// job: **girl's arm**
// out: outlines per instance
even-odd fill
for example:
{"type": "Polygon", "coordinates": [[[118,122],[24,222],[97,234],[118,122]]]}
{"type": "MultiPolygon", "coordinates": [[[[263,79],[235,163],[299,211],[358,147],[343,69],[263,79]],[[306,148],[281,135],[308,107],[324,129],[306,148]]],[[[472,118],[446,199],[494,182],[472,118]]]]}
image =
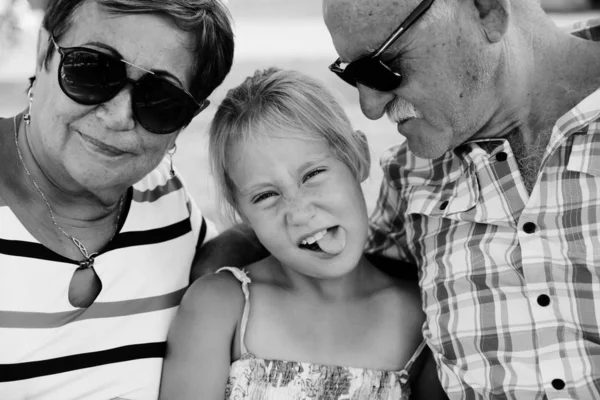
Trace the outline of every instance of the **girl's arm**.
{"type": "Polygon", "coordinates": [[[193,283],[184,296],[181,305],[169,331],[167,343],[167,354],[164,360],[159,399],[164,400],[185,400],[189,399],[224,400],[231,358],[232,340],[235,335],[237,325],[243,311],[244,299],[240,283],[229,273],[223,272],[206,276],[193,283]]]}
{"type": "Polygon", "coordinates": [[[423,360],[421,364],[422,366],[418,375],[414,377],[414,380],[411,379],[411,389],[412,393],[411,400],[447,400],[448,397],[442,388],[437,373],[437,367],[430,349],[426,347],[420,357],[423,360]]]}

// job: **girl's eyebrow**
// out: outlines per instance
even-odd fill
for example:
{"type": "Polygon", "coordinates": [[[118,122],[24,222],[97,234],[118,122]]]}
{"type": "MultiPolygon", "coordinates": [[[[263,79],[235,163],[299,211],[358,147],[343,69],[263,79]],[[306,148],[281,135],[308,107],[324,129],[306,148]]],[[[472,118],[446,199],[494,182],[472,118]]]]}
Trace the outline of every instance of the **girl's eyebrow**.
{"type": "MultiPolygon", "coordinates": [[[[271,184],[266,182],[259,182],[257,183],[252,183],[243,188],[239,188],[239,193],[243,195],[249,195],[255,192],[271,186],[271,184]]],[[[301,164],[297,169],[297,171],[303,171],[315,164],[322,162],[330,157],[330,154],[326,154],[320,156],[317,158],[306,161],[301,164]]]]}
{"type": "Polygon", "coordinates": [[[270,186],[270,184],[263,182],[258,182],[260,183],[251,184],[239,190],[240,194],[245,195],[249,195],[264,188],[266,188],[270,186]]]}

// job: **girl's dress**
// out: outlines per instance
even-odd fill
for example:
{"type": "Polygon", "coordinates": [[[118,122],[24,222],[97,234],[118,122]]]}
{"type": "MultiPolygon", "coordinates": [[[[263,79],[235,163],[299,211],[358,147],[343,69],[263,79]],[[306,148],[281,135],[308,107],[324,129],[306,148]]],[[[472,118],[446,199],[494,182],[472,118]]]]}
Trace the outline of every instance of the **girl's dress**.
{"type": "Polygon", "coordinates": [[[245,348],[244,339],[249,313],[249,285],[251,281],[246,272],[234,267],[226,267],[219,269],[230,271],[242,284],[245,301],[241,324],[241,358],[231,364],[225,398],[229,400],[241,400],[245,399],[260,400],[343,400],[349,399],[372,400],[408,400],[410,396],[410,388],[408,381],[410,368],[426,346],[424,340],[418,347],[404,368],[398,372],[338,366],[314,364],[304,362],[260,359],[256,357],[245,348]]]}

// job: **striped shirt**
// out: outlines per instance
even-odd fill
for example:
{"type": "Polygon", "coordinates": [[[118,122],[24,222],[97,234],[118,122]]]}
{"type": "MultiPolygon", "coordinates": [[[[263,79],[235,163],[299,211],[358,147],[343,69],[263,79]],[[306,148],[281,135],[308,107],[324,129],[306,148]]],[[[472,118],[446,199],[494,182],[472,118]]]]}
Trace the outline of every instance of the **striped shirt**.
{"type": "MultiPolygon", "coordinates": [[[[423,332],[438,364],[442,384],[451,399],[600,399],[600,90],[597,90],[558,120],[554,125],[535,186],[529,196],[524,186],[515,158],[507,140],[493,139],[468,142],[437,160],[419,159],[409,152],[405,144],[391,148],[382,158],[384,181],[376,207],[371,218],[368,252],[412,262],[418,266],[423,305],[427,318],[423,332]]],[[[597,30],[577,33],[581,36],[600,38],[597,30]]]]}
{"type": "Polygon", "coordinates": [[[168,328],[189,281],[190,270],[197,243],[201,243],[217,235],[214,226],[202,216],[178,177],[171,178],[166,159],[151,173],[133,187],[133,196],[123,227],[105,251],[95,259],[95,268],[104,286],[94,303],[88,308],[76,308],[70,305],[67,295],[70,281],[77,264],[49,250],[37,242],[14,215],[9,207],[0,207],[0,400],[63,400],[74,399],[105,400],[119,397],[127,399],[157,399],[158,390],[168,328]]]}

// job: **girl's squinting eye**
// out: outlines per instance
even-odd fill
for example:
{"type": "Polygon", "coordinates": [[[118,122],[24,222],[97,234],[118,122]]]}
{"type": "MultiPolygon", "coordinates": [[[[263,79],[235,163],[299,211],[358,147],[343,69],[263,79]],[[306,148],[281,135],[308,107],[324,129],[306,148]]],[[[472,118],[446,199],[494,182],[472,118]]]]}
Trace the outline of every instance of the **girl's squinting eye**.
{"type": "Polygon", "coordinates": [[[325,171],[325,169],[324,168],[320,168],[312,171],[305,175],[302,182],[304,183],[305,182],[309,179],[325,171]]]}
{"type": "Polygon", "coordinates": [[[268,198],[276,195],[276,193],[272,192],[264,192],[266,193],[262,193],[253,198],[252,203],[255,204],[260,202],[268,198]]]}

